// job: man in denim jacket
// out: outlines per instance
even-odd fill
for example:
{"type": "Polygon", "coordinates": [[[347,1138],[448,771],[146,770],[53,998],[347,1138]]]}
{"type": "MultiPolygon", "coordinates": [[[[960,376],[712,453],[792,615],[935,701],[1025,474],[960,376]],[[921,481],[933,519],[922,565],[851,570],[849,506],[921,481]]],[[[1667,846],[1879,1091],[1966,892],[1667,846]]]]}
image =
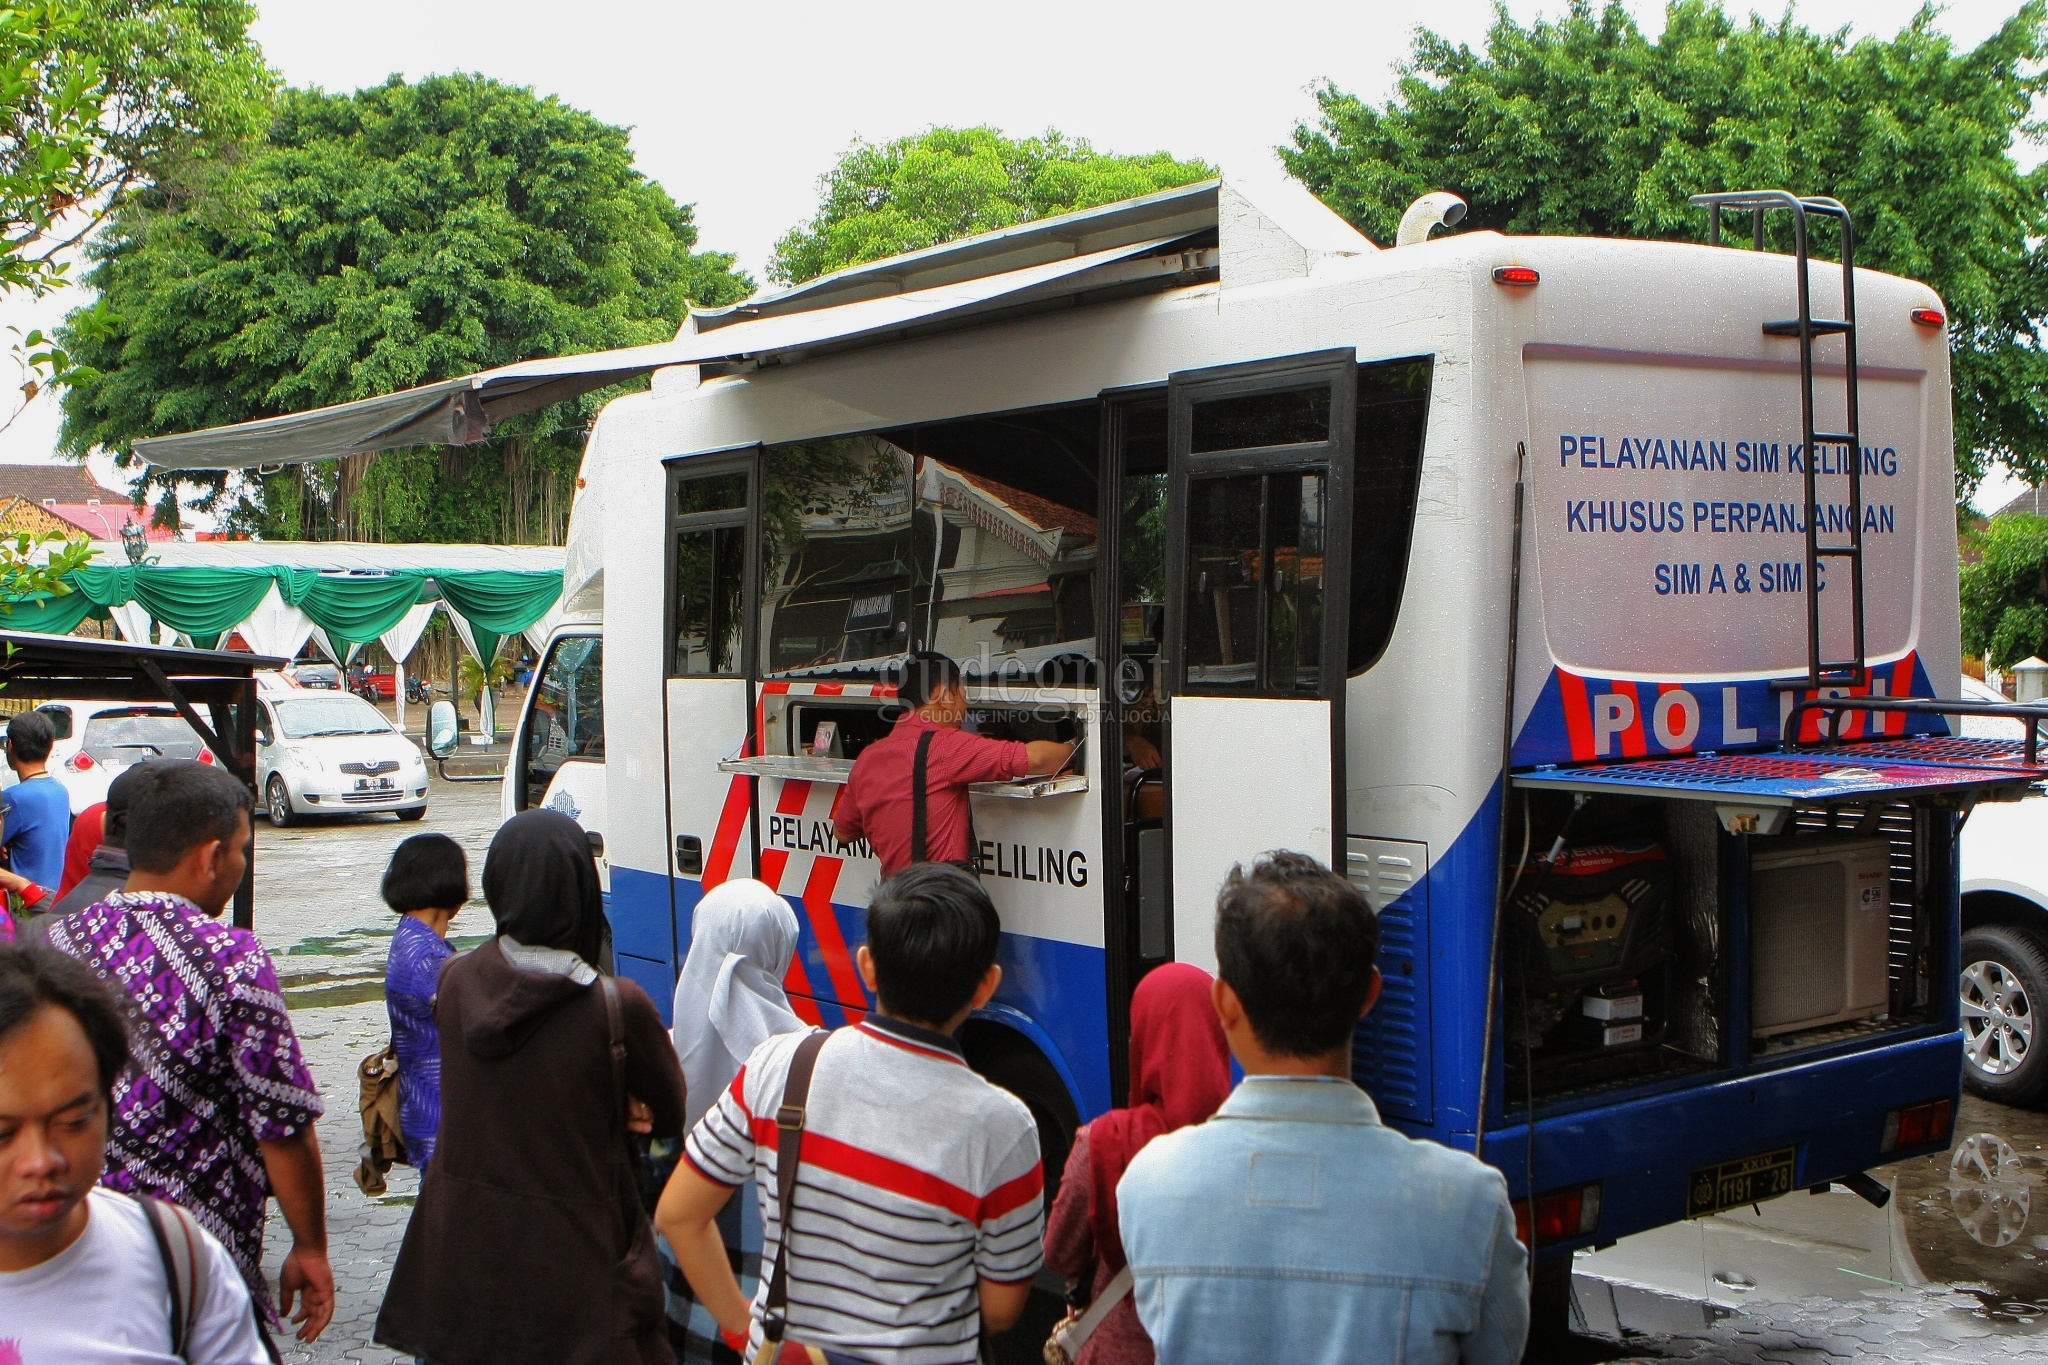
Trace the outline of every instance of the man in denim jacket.
{"type": "Polygon", "coordinates": [[[1306,855],[1280,852],[1233,871],[1218,897],[1214,1005],[1245,1078],[1211,1121],[1160,1136],[1135,1157],[1116,1191],[1124,1244],[1135,1275],[1135,1307],[1162,1360],[1178,1365],[1263,1359],[1289,1362],[1465,1362],[1512,1365],[1521,1355],[1528,1324],[1526,1265],[1502,1175],[1471,1156],[1383,1127],[1371,1100],[1350,1081],[1353,1029],[1378,996],[1377,923],[1360,891],[1306,855]]]}

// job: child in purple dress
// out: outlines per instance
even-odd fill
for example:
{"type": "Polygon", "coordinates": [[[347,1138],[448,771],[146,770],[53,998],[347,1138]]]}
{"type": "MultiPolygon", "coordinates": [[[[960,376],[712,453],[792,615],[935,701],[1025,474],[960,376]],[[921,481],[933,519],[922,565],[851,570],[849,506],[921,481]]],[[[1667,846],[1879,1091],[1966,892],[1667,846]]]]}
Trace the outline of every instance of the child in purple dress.
{"type": "Polygon", "coordinates": [[[400,1126],[409,1163],[424,1172],[430,1159],[441,1117],[441,1060],[434,1008],[441,968],[456,950],[445,940],[450,923],[469,898],[466,857],[461,846],[446,835],[427,833],[407,838],[396,850],[382,882],[381,896],[401,917],[394,933],[387,966],[386,1003],[399,1063],[400,1126]]]}

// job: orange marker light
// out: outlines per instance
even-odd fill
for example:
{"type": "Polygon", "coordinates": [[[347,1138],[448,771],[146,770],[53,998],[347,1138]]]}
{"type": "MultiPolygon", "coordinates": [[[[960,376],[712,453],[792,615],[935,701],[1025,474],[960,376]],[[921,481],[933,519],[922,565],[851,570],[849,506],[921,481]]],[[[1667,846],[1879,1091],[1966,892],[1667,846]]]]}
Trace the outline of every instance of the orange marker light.
{"type": "Polygon", "coordinates": [[[1913,323],[1924,328],[1937,329],[1945,326],[1946,319],[1942,311],[1936,308],[1923,307],[1911,310],[1909,317],[1913,323]]]}
{"type": "Polygon", "coordinates": [[[1495,284],[1513,287],[1527,287],[1536,285],[1540,278],[1538,270],[1527,266],[1511,265],[1496,267],[1492,273],[1495,284]]]}

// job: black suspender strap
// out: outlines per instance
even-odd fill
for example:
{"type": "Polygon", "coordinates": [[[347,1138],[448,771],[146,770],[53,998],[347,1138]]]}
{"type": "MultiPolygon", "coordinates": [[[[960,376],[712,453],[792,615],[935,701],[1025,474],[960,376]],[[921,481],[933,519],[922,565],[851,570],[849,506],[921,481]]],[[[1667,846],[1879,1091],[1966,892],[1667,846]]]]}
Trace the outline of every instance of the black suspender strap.
{"type": "Polygon", "coordinates": [[[928,861],[928,753],[936,732],[928,729],[920,735],[915,752],[913,771],[913,799],[911,845],[911,863],[922,863],[928,861]]]}
{"type": "Polygon", "coordinates": [[[787,1265],[791,1240],[794,1199],[808,1095],[817,1057],[829,1035],[815,1029],[801,1040],[793,1053],[776,1119],[778,1134],[776,1183],[779,1212],[779,1237],[763,1313],[763,1331],[769,1342],[782,1342],[787,1318],[787,1265]]]}

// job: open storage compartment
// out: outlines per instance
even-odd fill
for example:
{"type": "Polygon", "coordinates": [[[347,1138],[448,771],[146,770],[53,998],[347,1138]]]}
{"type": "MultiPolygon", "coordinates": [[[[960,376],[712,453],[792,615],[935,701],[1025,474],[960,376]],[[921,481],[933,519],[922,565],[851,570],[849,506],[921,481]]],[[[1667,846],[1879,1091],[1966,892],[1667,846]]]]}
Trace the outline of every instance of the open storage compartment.
{"type": "Polygon", "coordinates": [[[1931,737],[1781,752],[1716,755],[1537,770],[1512,777],[1500,947],[1507,1103],[1511,1111],[1702,1071],[1740,1068],[1938,1022],[1950,851],[1956,813],[1979,800],[2018,798],[2043,772],[2018,760],[2016,744],[1931,737]]]}

